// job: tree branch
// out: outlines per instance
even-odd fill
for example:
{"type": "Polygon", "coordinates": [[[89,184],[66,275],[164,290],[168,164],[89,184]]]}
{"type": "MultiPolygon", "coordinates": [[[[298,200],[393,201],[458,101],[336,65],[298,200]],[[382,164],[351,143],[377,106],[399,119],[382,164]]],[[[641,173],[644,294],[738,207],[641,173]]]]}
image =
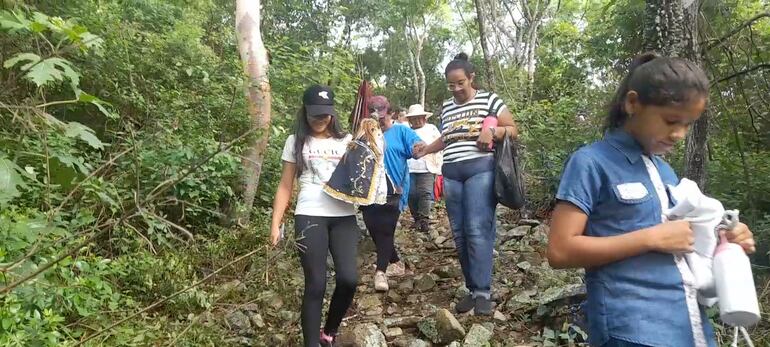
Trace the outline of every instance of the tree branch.
{"type": "Polygon", "coordinates": [[[715,82],[717,83],[721,83],[727,81],[731,79],[745,75],[757,70],[762,69],[770,69],[770,63],[764,63],[766,64],[761,64],[742,70],[735,73],[726,77],[720,79],[715,82]]]}
{"type": "MultiPolygon", "coordinates": [[[[130,209],[124,212],[123,216],[114,224],[115,227],[119,226],[129,218],[145,204],[156,199],[160,195],[196,171],[203,165],[211,160],[218,154],[226,151],[258,129],[257,127],[253,127],[233,140],[226,146],[217,151],[211,153],[182,172],[175,178],[165,181],[160,184],[145,198],[130,209]]],[[[26,275],[12,283],[4,287],[0,288],[0,298],[9,293],[15,288],[41,274],[68,257],[73,256],[78,253],[81,249],[86,247],[91,243],[111,230],[107,227],[95,233],[78,244],[69,250],[63,252],[54,259],[41,266],[31,274],[26,275]]]]}
{"type": "Polygon", "coordinates": [[[754,22],[763,18],[770,17],[770,12],[766,12],[757,15],[735,28],[731,31],[725,35],[718,39],[714,40],[714,42],[710,43],[704,48],[704,52],[708,51],[717,47],[721,45],[731,37],[741,31],[745,28],[751,26],[754,22]]]}

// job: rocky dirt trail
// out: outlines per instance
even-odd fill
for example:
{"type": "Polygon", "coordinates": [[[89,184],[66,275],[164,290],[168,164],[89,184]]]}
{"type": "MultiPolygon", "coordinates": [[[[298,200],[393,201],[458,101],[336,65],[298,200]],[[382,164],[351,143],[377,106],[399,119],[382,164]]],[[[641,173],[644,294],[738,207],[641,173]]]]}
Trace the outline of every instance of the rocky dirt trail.
{"type": "MultiPolygon", "coordinates": [[[[359,250],[359,285],[354,303],[343,322],[337,346],[370,347],[394,346],[401,347],[445,346],[567,346],[580,345],[585,337],[580,325],[579,306],[585,294],[580,272],[574,271],[552,270],[543,256],[549,228],[538,220],[519,220],[505,208],[498,210],[498,233],[495,257],[493,296],[496,306],[493,316],[484,317],[454,313],[455,302],[467,293],[444,210],[438,207],[430,235],[412,230],[409,212],[403,214],[396,237],[396,244],[407,267],[407,275],[389,278],[390,290],[385,293],[375,292],[373,286],[374,245],[368,235],[362,239],[359,250]]],[[[236,336],[230,340],[239,345],[300,346],[298,326],[302,281],[301,269],[295,260],[282,260],[273,270],[290,272],[291,276],[281,282],[286,290],[275,284],[245,305],[240,305],[224,314],[224,322],[236,336]]],[[[329,274],[328,299],[333,288],[333,274],[329,274]]]]}
{"type": "MultiPolygon", "coordinates": [[[[570,343],[555,335],[569,334],[569,326],[563,330],[564,322],[576,321],[576,306],[584,293],[579,273],[566,271],[554,271],[547,266],[543,254],[549,227],[536,220],[519,220],[507,223],[506,213],[500,210],[495,262],[495,281],[493,298],[496,303],[495,315],[488,317],[478,317],[471,314],[454,314],[455,301],[467,294],[444,209],[438,209],[430,234],[426,235],[411,229],[409,212],[404,213],[397,233],[396,244],[408,270],[405,276],[389,278],[390,290],[386,293],[376,293],[373,288],[374,246],[367,237],[362,244],[360,255],[360,282],[354,306],[346,319],[339,342],[340,346],[378,347],[383,346],[413,347],[424,346],[519,346],[570,343]],[[550,340],[543,336],[543,327],[557,325],[550,340]]],[[[572,330],[579,336],[577,325],[572,330]]]]}

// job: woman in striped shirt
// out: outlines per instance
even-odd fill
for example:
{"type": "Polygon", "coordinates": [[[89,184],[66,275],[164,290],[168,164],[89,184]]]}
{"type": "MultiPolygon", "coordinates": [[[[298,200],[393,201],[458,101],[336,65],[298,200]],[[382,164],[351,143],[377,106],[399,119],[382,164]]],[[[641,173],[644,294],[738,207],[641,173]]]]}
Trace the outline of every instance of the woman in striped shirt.
{"type": "Polygon", "coordinates": [[[443,172],[447,210],[466,285],[471,293],[456,304],[456,311],[461,313],[473,310],[476,315],[488,315],[492,313],[491,291],[493,254],[496,232],[495,209],[497,203],[494,191],[495,163],[493,153],[490,149],[493,142],[502,140],[506,134],[516,139],[518,133],[512,115],[503,102],[495,93],[476,89],[474,85],[475,71],[466,54],[461,53],[446,66],[445,73],[448,89],[454,97],[443,104],[441,116],[441,127],[442,137],[417,154],[424,155],[443,150],[443,172]],[[497,127],[482,127],[483,120],[489,116],[498,118],[497,127]]]}

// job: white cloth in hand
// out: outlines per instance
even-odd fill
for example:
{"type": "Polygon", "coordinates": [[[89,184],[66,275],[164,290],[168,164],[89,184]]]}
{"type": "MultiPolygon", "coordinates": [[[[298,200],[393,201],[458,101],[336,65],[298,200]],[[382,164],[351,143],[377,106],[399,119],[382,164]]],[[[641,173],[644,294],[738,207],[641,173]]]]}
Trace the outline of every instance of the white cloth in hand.
{"type": "Polygon", "coordinates": [[[695,278],[695,285],[698,290],[698,300],[702,305],[711,306],[716,303],[716,293],[712,268],[713,262],[713,257],[718,241],[716,230],[721,221],[725,211],[721,202],[703,194],[695,182],[685,178],[675,187],[669,187],[669,191],[677,204],[665,213],[668,220],[684,220],[689,221],[695,237],[694,252],[684,255],[695,278]]]}

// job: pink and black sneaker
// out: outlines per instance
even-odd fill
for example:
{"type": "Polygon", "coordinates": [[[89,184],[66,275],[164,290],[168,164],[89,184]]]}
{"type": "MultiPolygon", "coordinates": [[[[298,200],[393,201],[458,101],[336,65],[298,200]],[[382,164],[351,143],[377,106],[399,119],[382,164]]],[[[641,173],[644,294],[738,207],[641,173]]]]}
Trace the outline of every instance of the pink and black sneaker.
{"type": "Polygon", "coordinates": [[[332,335],[328,335],[323,331],[325,330],[321,329],[320,334],[320,342],[321,346],[326,347],[333,347],[334,345],[334,341],[336,340],[336,336],[332,335]]]}

